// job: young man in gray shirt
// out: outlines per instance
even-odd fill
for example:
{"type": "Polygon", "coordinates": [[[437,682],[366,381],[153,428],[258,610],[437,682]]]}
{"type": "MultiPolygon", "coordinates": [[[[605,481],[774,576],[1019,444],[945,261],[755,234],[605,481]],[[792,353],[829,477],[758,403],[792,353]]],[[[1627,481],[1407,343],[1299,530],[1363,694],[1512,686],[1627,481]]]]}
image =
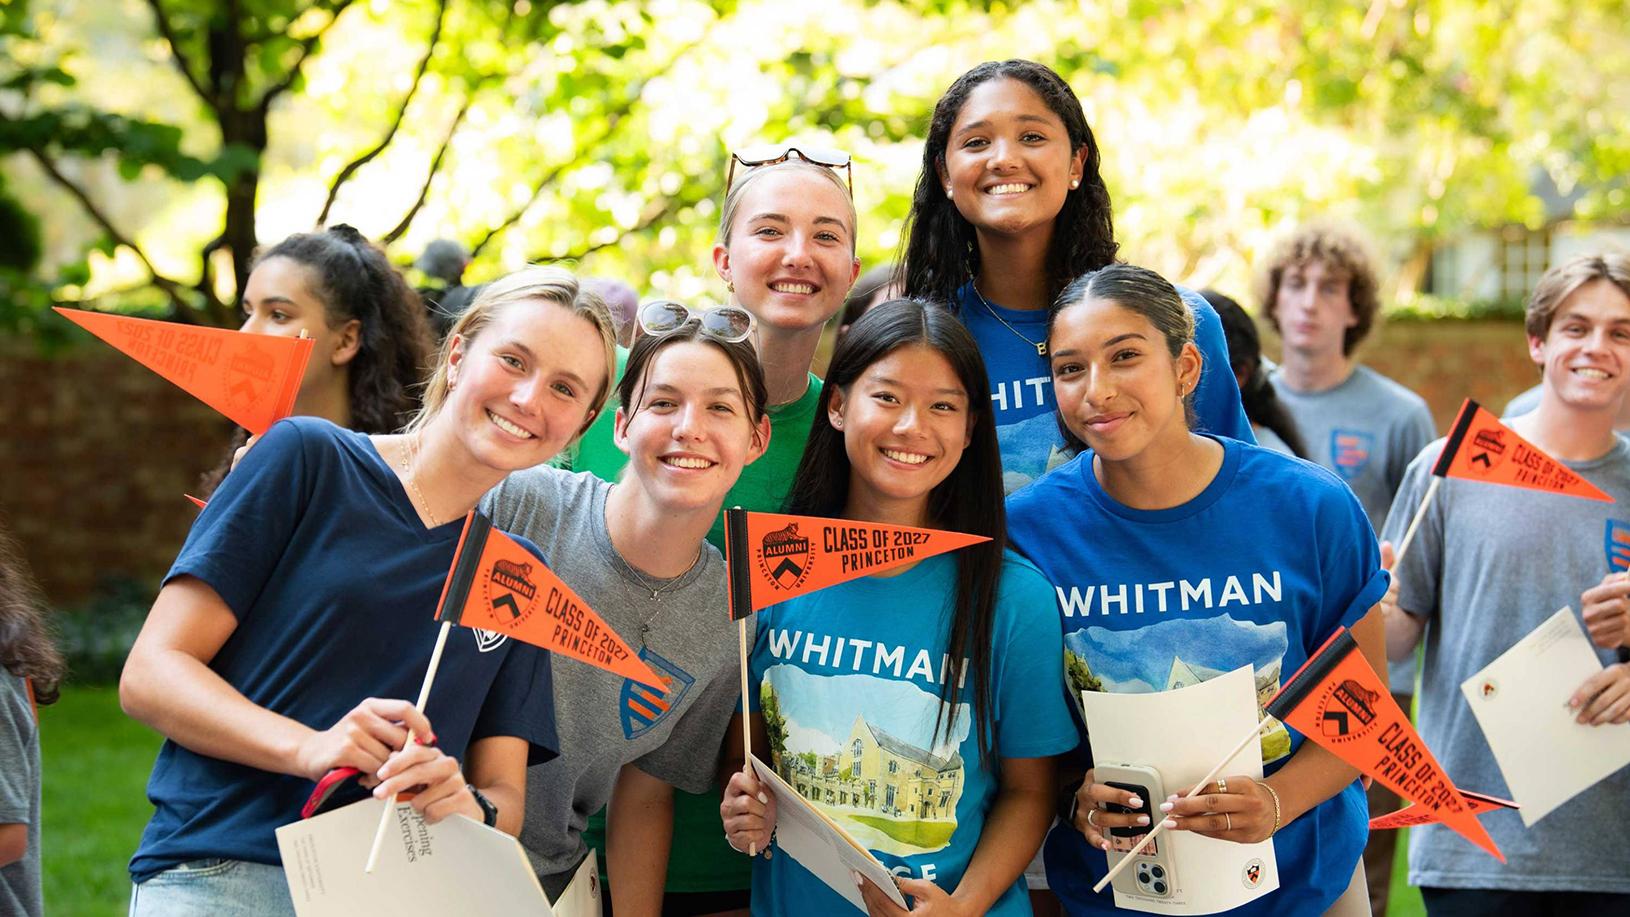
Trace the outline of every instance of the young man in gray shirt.
{"type": "MultiPolygon", "coordinates": [[[[1379,310],[1377,273],[1371,246],[1351,227],[1316,221],[1298,228],[1275,245],[1259,270],[1258,293],[1269,321],[1283,340],[1282,361],[1270,379],[1278,399],[1292,417],[1310,458],[1340,476],[1359,499],[1374,529],[1380,531],[1409,462],[1436,433],[1426,401],[1399,384],[1356,362],[1353,353],[1370,331],[1379,310]]],[[[1373,915],[1385,915],[1396,836],[1393,831],[1374,834],[1364,856],[1373,915]]],[[[1412,656],[1393,663],[1389,681],[1392,692],[1404,711],[1409,709],[1417,670],[1412,656]]],[[[1368,791],[1373,815],[1393,811],[1400,805],[1397,795],[1377,784],[1368,791]]]]}
{"type": "MultiPolygon", "coordinates": [[[[1630,530],[1630,442],[1614,433],[1615,416],[1630,387],[1630,254],[1579,257],[1545,273],[1529,301],[1526,324],[1531,356],[1545,371],[1539,408],[1509,424],[1516,432],[1616,499],[1612,504],[1451,478],[1444,480],[1395,576],[1397,600],[1383,603],[1391,657],[1410,655],[1425,634],[1419,710],[1419,733],[1460,787],[1508,797],[1503,777],[1458,685],[1508,649],[1563,605],[1576,608],[1606,668],[1584,682],[1569,701],[1581,724],[1622,730],[1630,719],[1630,665],[1620,661],[1630,634],[1630,580],[1625,576],[1630,530]]],[[[1508,859],[1503,865],[1439,824],[1414,828],[1409,841],[1410,883],[1419,886],[1432,917],[1468,915],[1630,914],[1630,769],[1619,770],[1526,829],[1515,811],[1499,810],[1480,818],[1508,859]]],[[[1383,532],[1388,538],[1401,539],[1426,491],[1442,443],[1433,443],[1414,460],[1383,532]]]]}

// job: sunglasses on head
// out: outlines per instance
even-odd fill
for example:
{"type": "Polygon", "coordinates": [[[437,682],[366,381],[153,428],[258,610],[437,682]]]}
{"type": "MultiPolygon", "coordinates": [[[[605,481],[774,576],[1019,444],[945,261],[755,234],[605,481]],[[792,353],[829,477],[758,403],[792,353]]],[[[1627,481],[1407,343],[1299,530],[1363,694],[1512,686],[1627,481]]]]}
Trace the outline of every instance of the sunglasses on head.
{"type": "Polygon", "coordinates": [[[724,306],[703,310],[697,310],[677,302],[663,300],[650,302],[641,308],[638,315],[639,326],[644,334],[661,335],[678,330],[693,321],[699,323],[702,334],[727,343],[737,343],[747,340],[757,325],[754,317],[744,309],[733,306],[724,306]]]}
{"type": "Polygon", "coordinates": [[[853,196],[852,175],[852,159],[847,152],[833,149],[782,144],[753,146],[732,152],[727,176],[726,194],[733,185],[734,173],[738,164],[742,166],[744,171],[785,162],[795,156],[805,161],[834,170],[843,169],[845,173],[845,181],[851,197],[853,196]]]}

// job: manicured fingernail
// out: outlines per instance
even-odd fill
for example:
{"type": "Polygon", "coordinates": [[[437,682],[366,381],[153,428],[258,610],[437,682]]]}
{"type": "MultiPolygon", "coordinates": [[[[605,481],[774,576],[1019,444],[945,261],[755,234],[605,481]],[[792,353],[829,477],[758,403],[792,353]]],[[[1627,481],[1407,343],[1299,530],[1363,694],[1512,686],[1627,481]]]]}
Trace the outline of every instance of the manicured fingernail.
{"type": "Polygon", "coordinates": [[[1143,804],[1141,798],[1135,795],[1129,799],[1127,804],[1131,807],[1136,808],[1141,807],[1143,804]]]}
{"type": "Polygon", "coordinates": [[[1159,808],[1163,813],[1171,811],[1175,804],[1169,801],[1164,803],[1160,804],[1159,808]]]}
{"type": "Polygon", "coordinates": [[[752,857],[757,855],[756,842],[750,842],[749,847],[749,856],[752,857]]]}
{"type": "Polygon", "coordinates": [[[1167,802],[1173,802],[1179,799],[1179,794],[1172,794],[1167,797],[1167,802]]]}
{"type": "Polygon", "coordinates": [[[1162,827],[1167,828],[1172,828],[1176,826],[1177,822],[1175,818],[1167,818],[1162,823],[1162,827]]]}
{"type": "Polygon", "coordinates": [[[1102,850],[1106,852],[1106,853],[1110,851],[1110,844],[1107,840],[1101,842],[1100,846],[1102,850]]]}
{"type": "Polygon", "coordinates": [[[1150,824],[1150,817],[1139,815],[1136,820],[1136,824],[1140,826],[1146,826],[1150,824]]]}
{"type": "Polygon", "coordinates": [[[763,804],[768,804],[768,798],[766,794],[761,791],[757,796],[758,800],[763,804]]]}
{"type": "Polygon", "coordinates": [[[863,883],[861,875],[857,872],[853,870],[850,870],[850,875],[857,887],[861,887],[863,883]]]}

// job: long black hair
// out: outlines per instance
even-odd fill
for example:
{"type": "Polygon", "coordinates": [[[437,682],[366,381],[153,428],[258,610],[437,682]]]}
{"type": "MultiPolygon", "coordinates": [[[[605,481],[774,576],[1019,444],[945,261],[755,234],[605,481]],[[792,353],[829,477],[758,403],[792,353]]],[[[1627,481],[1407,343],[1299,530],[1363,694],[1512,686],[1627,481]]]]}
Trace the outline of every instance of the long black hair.
{"type": "Polygon", "coordinates": [[[1207,289],[1199,292],[1219,315],[1224,331],[1232,369],[1239,383],[1243,407],[1250,422],[1264,427],[1276,434],[1298,458],[1309,458],[1308,452],[1293,418],[1278,398],[1263,369],[1259,334],[1255,322],[1235,300],[1215,290],[1207,289]]]}
{"type": "Polygon", "coordinates": [[[1056,296],[1074,277],[1114,262],[1118,248],[1113,235],[1110,197],[1100,174],[1101,154],[1079,101],[1067,82],[1052,69],[1026,59],[983,62],[958,77],[939,99],[932,116],[924,146],[922,170],[913,195],[901,256],[903,289],[906,296],[954,304],[956,291],[979,272],[981,264],[975,229],[944,194],[938,171],[943,168],[951,129],[971,91],[987,81],[1004,78],[1020,81],[1035,91],[1066,128],[1072,153],[1087,150],[1080,187],[1070,190],[1056,219],[1045,267],[1050,298],[1056,296]]]}
{"type": "MultiPolygon", "coordinates": [[[[1001,465],[993,413],[988,396],[988,375],[975,341],[958,319],[940,306],[913,300],[892,300],[865,312],[851,327],[833,354],[809,437],[785,505],[788,513],[833,517],[841,515],[849,495],[851,471],[843,434],[831,426],[828,415],[834,392],[846,392],[870,366],[902,347],[922,344],[948,360],[969,398],[970,443],[953,471],[929,494],[928,509],[933,527],[986,536],[991,540],[963,549],[956,554],[958,569],[954,611],[944,638],[955,667],[966,657],[972,686],[975,729],[981,760],[990,763],[992,633],[997,589],[1006,542],[1001,465]]],[[[935,734],[949,737],[955,724],[957,690],[963,678],[951,673],[942,684],[935,734]]]]}
{"type": "Polygon", "coordinates": [[[39,593],[27,569],[18,546],[0,519],[0,668],[18,677],[29,679],[37,704],[46,705],[56,702],[59,695],[58,687],[66,672],[66,665],[53,640],[39,593]]]}

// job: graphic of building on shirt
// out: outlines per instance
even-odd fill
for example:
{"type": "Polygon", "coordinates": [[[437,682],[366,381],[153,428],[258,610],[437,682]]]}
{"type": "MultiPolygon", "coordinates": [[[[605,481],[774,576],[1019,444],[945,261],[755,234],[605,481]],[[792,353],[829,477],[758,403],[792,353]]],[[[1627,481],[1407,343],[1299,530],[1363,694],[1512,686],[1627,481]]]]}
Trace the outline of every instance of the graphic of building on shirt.
{"type": "MultiPolygon", "coordinates": [[[[884,689],[849,689],[843,693],[859,707],[846,735],[834,735],[806,724],[818,722],[823,712],[808,709],[819,699],[792,692],[777,694],[774,678],[766,677],[760,687],[760,701],[770,745],[772,766],[796,791],[872,849],[902,857],[943,849],[957,826],[956,809],[964,790],[965,761],[953,742],[931,749],[889,731],[869,716],[866,707],[873,702],[897,715],[902,706],[894,702],[904,691],[932,702],[932,712],[939,700],[913,685],[862,676],[846,676],[832,681],[864,680],[884,689]]],[[[965,733],[969,705],[958,706],[958,735],[965,733]]],[[[925,725],[931,729],[935,720],[931,714],[925,725]]]]}
{"type": "MultiPolygon", "coordinates": [[[[1132,693],[1185,688],[1220,675],[1249,659],[1253,662],[1256,696],[1260,713],[1279,689],[1285,645],[1283,625],[1261,625],[1224,616],[1195,620],[1171,620],[1134,631],[1089,627],[1066,634],[1066,668],[1072,691],[1122,691],[1132,693]],[[1167,640],[1145,639],[1136,643],[1143,658],[1135,663],[1123,656],[1110,661],[1100,650],[1121,644],[1127,636],[1134,634],[1145,637],[1161,636],[1167,640]],[[1092,659],[1108,672],[1131,668],[1140,672],[1140,677],[1131,679],[1093,673],[1092,659]],[[1208,666],[1194,659],[1208,650],[1213,651],[1212,660],[1220,666],[1208,666]],[[1150,679],[1141,673],[1155,674],[1164,669],[1164,679],[1150,679]],[[1219,667],[1234,659],[1241,661],[1226,668],[1219,667]]],[[[1261,738],[1264,764],[1285,757],[1290,753],[1290,738],[1286,727],[1276,721],[1261,738]]]]}

